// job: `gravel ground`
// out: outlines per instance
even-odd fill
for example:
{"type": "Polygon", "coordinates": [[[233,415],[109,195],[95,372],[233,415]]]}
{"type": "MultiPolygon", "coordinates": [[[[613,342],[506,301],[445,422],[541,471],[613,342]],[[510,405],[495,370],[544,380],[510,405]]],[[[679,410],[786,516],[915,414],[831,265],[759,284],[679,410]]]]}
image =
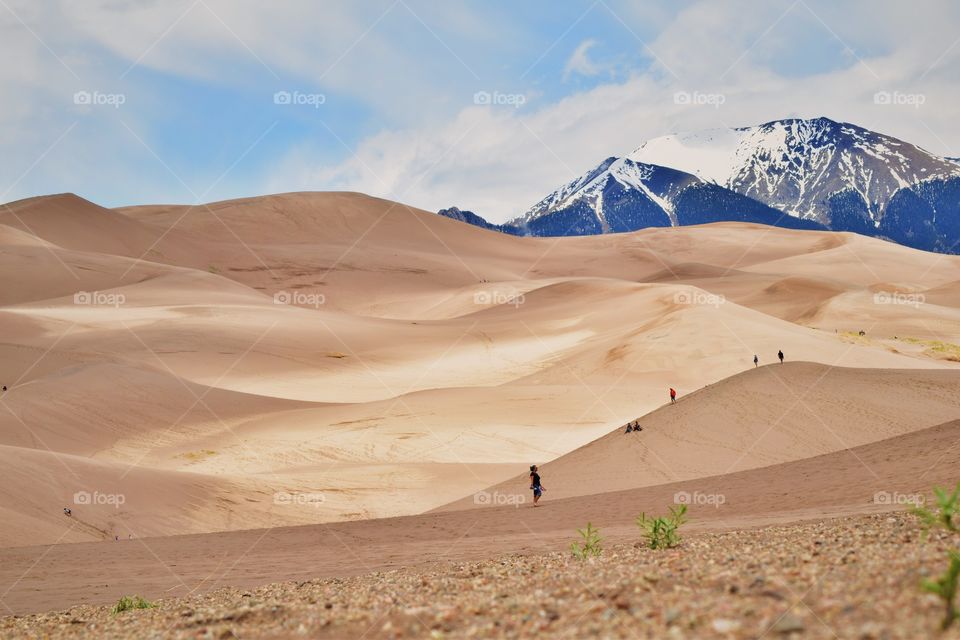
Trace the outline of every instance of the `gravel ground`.
{"type": "Polygon", "coordinates": [[[350,578],[281,583],[246,592],[226,588],[202,596],[158,601],[156,608],[111,615],[109,607],[78,606],[66,612],[0,618],[0,636],[7,638],[315,638],[430,637],[669,638],[829,638],[887,639],[960,638],[960,623],[945,633],[938,632],[943,610],[940,600],[918,588],[922,578],[938,576],[946,566],[946,550],[960,541],[938,532],[923,541],[916,518],[904,512],[795,525],[691,536],[676,549],[654,552],[639,544],[610,546],[600,558],[580,562],[567,553],[502,557],[481,562],[448,563],[350,578]]]}

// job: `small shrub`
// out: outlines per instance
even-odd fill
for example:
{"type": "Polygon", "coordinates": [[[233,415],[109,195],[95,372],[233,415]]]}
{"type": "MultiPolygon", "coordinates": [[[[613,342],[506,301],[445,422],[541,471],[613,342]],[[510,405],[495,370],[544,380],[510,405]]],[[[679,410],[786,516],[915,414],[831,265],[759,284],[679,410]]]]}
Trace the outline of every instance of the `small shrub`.
{"type": "MultiPolygon", "coordinates": [[[[960,533],[955,517],[960,509],[960,482],[950,494],[945,488],[935,487],[933,491],[937,508],[917,507],[912,511],[920,519],[925,531],[929,532],[931,529],[940,528],[953,533],[960,533]]],[[[944,630],[951,626],[960,616],[956,606],[956,598],[960,573],[960,551],[952,550],[948,552],[949,564],[943,575],[936,580],[924,580],[921,585],[926,591],[938,595],[944,603],[946,613],[940,627],[944,630]]]]}
{"type": "Polygon", "coordinates": [[[669,516],[649,517],[643,512],[636,520],[637,525],[643,530],[643,534],[650,548],[657,549],[672,548],[679,544],[680,538],[677,532],[680,526],[686,522],[687,505],[682,504],[677,507],[671,507],[669,516]]]}
{"type": "Polygon", "coordinates": [[[155,607],[155,604],[139,596],[136,595],[132,597],[126,596],[122,596],[110,611],[115,615],[129,610],[140,609],[147,609],[155,607]]]}
{"type": "Polygon", "coordinates": [[[602,551],[602,540],[598,529],[595,529],[589,521],[585,529],[578,529],[578,533],[581,537],[581,544],[575,542],[571,544],[571,550],[575,558],[580,560],[584,560],[590,557],[597,557],[601,555],[602,551]]]}
{"type": "Polygon", "coordinates": [[[924,589],[939,596],[944,603],[945,609],[945,615],[940,627],[945,630],[958,618],[958,611],[955,603],[958,584],[960,577],[960,551],[954,550],[949,552],[950,563],[942,576],[936,580],[924,580],[922,584],[924,589]]]}
{"type": "Polygon", "coordinates": [[[935,511],[924,507],[918,507],[913,510],[914,514],[919,517],[926,529],[941,527],[952,532],[960,531],[954,519],[960,509],[960,482],[952,492],[948,494],[946,489],[937,486],[933,490],[937,507],[935,511]]]}

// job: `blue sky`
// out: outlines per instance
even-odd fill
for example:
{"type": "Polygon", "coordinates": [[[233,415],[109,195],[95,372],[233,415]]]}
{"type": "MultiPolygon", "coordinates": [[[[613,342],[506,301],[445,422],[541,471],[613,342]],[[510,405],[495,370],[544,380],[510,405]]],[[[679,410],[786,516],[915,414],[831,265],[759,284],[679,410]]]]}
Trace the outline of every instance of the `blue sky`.
{"type": "Polygon", "coordinates": [[[825,115],[889,133],[944,155],[960,155],[960,139],[952,109],[960,100],[954,71],[960,59],[960,7],[950,2],[883,2],[749,1],[627,2],[623,1],[435,2],[412,0],[247,2],[243,0],[5,0],[0,5],[0,80],[4,88],[0,117],[0,201],[70,190],[106,206],[160,202],[190,203],[293,190],[355,189],[430,209],[457,204],[498,221],[519,214],[552,189],[611,155],[625,154],[649,138],[676,131],[755,124],[783,117],[825,115]],[[923,104],[877,105],[872,97],[880,90],[922,97],[923,104]],[[676,94],[715,96],[702,105],[677,102],[676,94]],[[277,92],[300,104],[276,103],[277,92]]]}

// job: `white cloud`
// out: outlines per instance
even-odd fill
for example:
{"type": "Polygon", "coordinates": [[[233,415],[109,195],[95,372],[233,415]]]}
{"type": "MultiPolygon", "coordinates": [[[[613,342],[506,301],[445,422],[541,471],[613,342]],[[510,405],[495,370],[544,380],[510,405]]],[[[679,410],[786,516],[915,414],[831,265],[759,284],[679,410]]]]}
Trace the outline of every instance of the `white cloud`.
{"type": "Polygon", "coordinates": [[[600,74],[604,69],[601,65],[589,58],[589,50],[596,45],[596,41],[592,39],[587,39],[578,45],[565,64],[563,75],[564,80],[568,79],[572,74],[578,74],[584,76],[594,76],[600,74]]]}

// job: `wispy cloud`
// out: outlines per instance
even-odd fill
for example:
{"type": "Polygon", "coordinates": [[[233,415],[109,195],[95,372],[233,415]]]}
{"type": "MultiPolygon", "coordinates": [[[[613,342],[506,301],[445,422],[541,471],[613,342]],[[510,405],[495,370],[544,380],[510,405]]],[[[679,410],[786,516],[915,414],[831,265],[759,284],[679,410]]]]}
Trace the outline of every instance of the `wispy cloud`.
{"type": "Polygon", "coordinates": [[[578,74],[584,76],[594,76],[599,74],[605,69],[602,65],[590,59],[589,52],[597,43],[595,39],[587,39],[580,43],[568,59],[564,67],[563,74],[563,79],[566,80],[573,74],[578,74]]]}

